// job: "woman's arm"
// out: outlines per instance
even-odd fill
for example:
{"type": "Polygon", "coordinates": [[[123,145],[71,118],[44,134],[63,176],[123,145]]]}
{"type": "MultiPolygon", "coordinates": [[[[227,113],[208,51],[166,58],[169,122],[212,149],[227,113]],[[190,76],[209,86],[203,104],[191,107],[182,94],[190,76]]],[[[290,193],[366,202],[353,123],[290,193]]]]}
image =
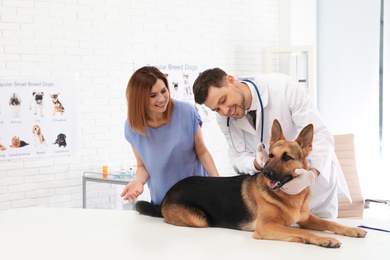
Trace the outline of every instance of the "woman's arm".
{"type": "Polygon", "coordinates": [[[140,157],[136,149],[132,146],[133,151],[136,158],[137,163],[137,167],[135,180],[128,183],[123,190],[121,194],[121,198],[122,196],[124,200],[132,200],[136,199],[139,195],[143,193],[143,188],[145,184],[149,179],[149,175],[145,167],[143,162],[140,157]]]}
{"type": "Polygon", "coordinates": [[[195,135],[194,139],[195,147],[195,151],[200,161],[205,169],[209,175],[210,176],[219,176],[219,175],[212,157],[207,148],[203,140],[202,130],[201,129],[200,125],[198,125],[198,128],[195,135]]]}

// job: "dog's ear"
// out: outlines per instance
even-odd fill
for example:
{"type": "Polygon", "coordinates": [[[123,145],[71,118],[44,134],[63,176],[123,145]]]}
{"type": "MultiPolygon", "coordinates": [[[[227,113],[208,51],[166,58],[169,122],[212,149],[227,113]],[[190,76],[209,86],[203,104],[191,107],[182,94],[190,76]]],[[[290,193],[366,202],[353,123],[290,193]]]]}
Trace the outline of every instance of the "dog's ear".
{"type": "Polygon", "coordinates": [[[295,141],[299,144],[303,151],[305,156],[307,156],[310,152],[312,149],[312,143],[314,135],[314,129],[313,124],[309,124],[304,128],[302,130],[295,141]]]}
{"type": "Polygon", "coordinates": [[[277,141],[281,140],[285,140],[285,138],[280,124],[276,118],[273,123],[271,132],[270,147],[272,147],[277,141]]]}

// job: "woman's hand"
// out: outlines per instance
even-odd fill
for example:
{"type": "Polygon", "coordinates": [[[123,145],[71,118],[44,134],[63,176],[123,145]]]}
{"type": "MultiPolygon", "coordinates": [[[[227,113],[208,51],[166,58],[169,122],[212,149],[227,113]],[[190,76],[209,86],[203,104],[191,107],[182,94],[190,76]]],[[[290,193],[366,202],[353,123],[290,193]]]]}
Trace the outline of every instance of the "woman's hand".
{"type": "Polygon", "coordinates": [[[143,183],[139,181],[131,181],[126,185],[121,194],[121,198],[122,196],[124,200],[133,200],[143,193],[144,187],[143,183]]]}

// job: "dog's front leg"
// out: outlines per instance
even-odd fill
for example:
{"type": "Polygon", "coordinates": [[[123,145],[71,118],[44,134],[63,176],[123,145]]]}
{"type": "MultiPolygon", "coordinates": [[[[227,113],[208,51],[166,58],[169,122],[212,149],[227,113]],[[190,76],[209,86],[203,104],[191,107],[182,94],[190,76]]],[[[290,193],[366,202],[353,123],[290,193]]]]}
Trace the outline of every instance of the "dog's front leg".
{"type": "Polygon", "coordinates": [[[324,247],[331,248],[339,248],[341,244],[338,240],[330,237],[324,237],[318,236],[306,230],[286,226],[272,222],[261,224],[262,225],[257,225],[252,238],[259,239],[278,240],[282,241],[293,242],[308,244],[312,244],[324,247]]]}
{"type": "Polygon", "coordinates": [[[303,228],[304,228],[323,231],[330,231],[335,233],[341,235],[360,238],[365,237],[365,236],[367,232],[364,230],[359,228],[351,227],[344,226],[335,222],[330,221],[323,219],[311,214],[307,220],[302,222],[298,222],[298,226],[299,225],[303,228]]]}

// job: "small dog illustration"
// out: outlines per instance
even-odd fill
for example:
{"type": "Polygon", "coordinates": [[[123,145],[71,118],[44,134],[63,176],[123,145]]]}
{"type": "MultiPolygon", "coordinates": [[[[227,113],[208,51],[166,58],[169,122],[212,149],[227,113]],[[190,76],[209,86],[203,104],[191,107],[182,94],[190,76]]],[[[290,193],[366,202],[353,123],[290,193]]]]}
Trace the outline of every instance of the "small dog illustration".
{"type": "Polygon", "coordinates": [[[20,96],[16,93],[12,93],[11,98],[10,96],[9,104],[11,112],[11,116],[14,118],[20,117],[21,105],[21,100],[20,96]]]}
{"type": "Polygon", "coordinates": [[[41,128],[39,125],[34,125],[32,131],[34,139],[35,145],[36,147],[42,145],[46,143],[45,141],[46,141],[42,133],[41,128]]]}
{"type": "Polygon", "coordinates": [[[13,137],[12,138],[12,142],[10,146],[12,148],[18,148],[23,147],[29,145],[29,143],[24,142],[26,141],[20,140],[20,137],[19,136],[15,136],[13,137]]]}
{"type": "Polygon", "coordinates": [[[54,105],[54,110],[53,117],[58,111],[62,116],[63,114],[65,110],[65,109],[62,105],[60,101],[59,102],[58,97],[60,93],[56,94],[52,94],[51,97],[52,100],[54,105]]]}
{"type": "Polygon", "coordinates": [[[42,92],[33,92],[32,95],[32,97],[30,105],[30,109],[31,111],[34,106],[34,115],[37,115],[37,110],[39,110],[41,118],[42,116],[43,118],[43,104],[44,106],[43,99],[44,93],[42,92]]]}
{"type": "Polygon", "coordinates": [[[65,147],[67,146],[66,139],[66,135],[62,133],[61,133],[59,134],[58,134],[57,138],[54,144],[58,144],[58,147],[62,147],[61,146],[65,147]]]}
{"type": "Polygon", "coordinates": [[[0,143],[0,150],[3,151],[7,149],[6,146],[5,146],[0,143]]]}
{"type": "Polygon", "coordinates": [[[173,89],[172,91],[173,97],[177,97],[175,98],[179,97],[179,82],[175,81],[173,83],[172,81],[173,89]]]}
{"type": "Polygon", "coordinates": [[[185,87],[186,95],[193,95],[192,90],[191,83],[190,85],[189,78],[189,73],[183,73],[184,87],[185,87]]]}

